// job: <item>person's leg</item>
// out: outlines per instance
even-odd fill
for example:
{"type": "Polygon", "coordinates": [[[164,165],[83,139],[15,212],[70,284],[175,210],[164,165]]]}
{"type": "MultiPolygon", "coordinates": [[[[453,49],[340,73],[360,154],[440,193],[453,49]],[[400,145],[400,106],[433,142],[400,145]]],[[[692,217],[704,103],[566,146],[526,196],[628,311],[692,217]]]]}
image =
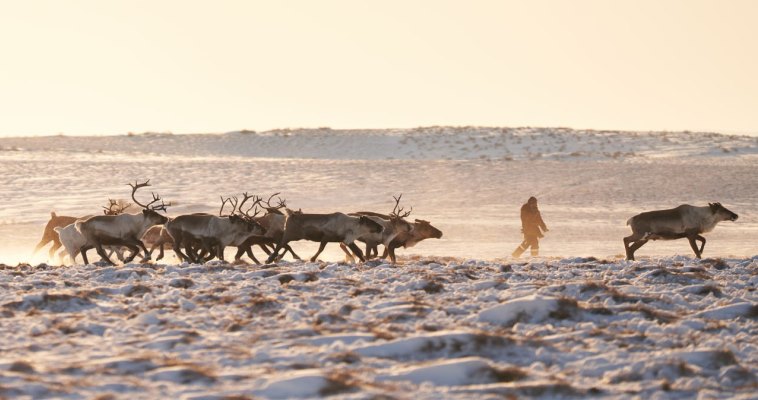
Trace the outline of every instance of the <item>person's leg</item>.
{"type": "Polygon", "coordinates": [[[539,255],[539,238],[535,237],[531,237],[533,238],[529,238],[529,245],[531,249],[531,256],[535,257],[539,255]]]}
{"type": "Polygon", "coordinates": [[[526,251],[529,246],[528,242],[526,239],[512,252],[512,257],[516,258],[520,257],[521,254],[526,251]]]}

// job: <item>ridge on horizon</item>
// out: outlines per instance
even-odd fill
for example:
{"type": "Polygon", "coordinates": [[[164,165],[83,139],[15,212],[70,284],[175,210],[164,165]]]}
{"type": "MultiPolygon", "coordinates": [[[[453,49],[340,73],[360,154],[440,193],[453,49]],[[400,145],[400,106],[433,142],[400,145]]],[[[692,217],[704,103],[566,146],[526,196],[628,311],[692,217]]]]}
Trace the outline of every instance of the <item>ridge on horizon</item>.
{"type": "Polygon", "coordinates": [[[534,126],[530,125],[518,126],[459,125],[423,125],[421,126],[400,128],[396,127],[378,128],[346,128],[318,127],[286,127],[261,130],[253,129],[244,129],[216,132],[178,132],[154,130],[139,132],[130,131],[123,133],[69,133],[61,132],[53,134],[49,133],[29,134],[6,134],[0,133],[0,140],[5,139],[40,138],[67,137],[75,138],[80,137],[109,137],[132,136],[161,136],[220,135],[240,133],[259,134],[283,132],[297,132],[322,131],[343,133],[356,132],[370,132],[374,133],[387,132],[408,132],[438,129],[461,130],[488,130],[505,129],[515,131],[532,130],[538,133],[551,132],[566,132],[582,134],[587,133],[654,135],[679,134],[733,136],[758,137],[758,131],[752,132],[739,132],[710,130],[706,129],[702,130],[685,129],[681,130],[635,130],[591,128],[578,128],[559,126],[534,126]]]}

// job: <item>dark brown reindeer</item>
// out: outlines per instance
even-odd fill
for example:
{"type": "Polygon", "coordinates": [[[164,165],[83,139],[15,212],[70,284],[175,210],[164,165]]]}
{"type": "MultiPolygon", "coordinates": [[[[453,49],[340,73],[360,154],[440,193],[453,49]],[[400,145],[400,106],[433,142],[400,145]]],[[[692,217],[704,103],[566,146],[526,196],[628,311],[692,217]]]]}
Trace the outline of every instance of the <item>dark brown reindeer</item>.
{"type": "Polygon", "coordinates": [[[150,186],[149,180],[143,183],[128,184],[132,189],[132,198],[135,204],[143,208],[142,212],[138,214],[107,215],[91,217],[85,220],[79,220],[75,222],[76,229],[84,236],[86,242],[80,249],[85,264],[89,264],[86,251],[94,247],[99,255],[109,264],[113,264],[103,249],[103,245],[116,245],[125,246],[131,250],[132,254],[123,261],[126,263],[131,262],[142,249],[145,255],[145,260],[149,259],[149,254],[141,238],[148,229],[155,225],[164,224],[168,219],[164,216],[159,214],[158,211],[165,211],[167,206],[158,195],[152,194],[153,200],[146,204],[140,203],[135,197],[135,193],[139,188],[150,186]],[[160,201],[160,205],[155,204],[160,201]]]}
{"type": "MultiPolygon", "coordinates": [[[[397,197],[393,196],[395,203],[393,210],[389,215],[385,215],[371,212],[360,212],[348,214],[355,216],[366,216],[383,226],[384,230],[380,233],[365,235],[357,240],[366,243],[366,249],[365,258],[369,260],[372,256],[372,251],[374,257],[378,255],[378,245],[382,244],[386,247],[401,233],[408,233],[413,229],[413,225],[406,221],[404,218],[408,217],[412,211],[412,206],[409,211],[404,212],[404,207],[399,207],[402,194],[397,197]]],[[[339,244],[349,259],[354,259],[348,248],[344,244],[339,244]]],[[[391,262],[396,264],[396,259],[393,252],[391,256],[391,262]]]]}
{"type": "Polygon", "coordinates": [[[221,198],[222,204],[218,216],[206,214],[197,214],[181,215],[164,224],[174,243],[173,248],[177,256],[184,261],[199,262],[208,260],[216,256],[224,261],[224,248],[228,246],[240,246],[252,236],[257,235],[262,235],[266,232],[255,220],[255,214],[249,216],[249,212],[260,201],[257,197],[249,196],[245,193],[245,198],[238,207],[236,198],[221,198]],[[255,203],[247,211],[239,211],[250,198],[255,198],[255,203]],[[232,212],[225,216],[223,212],[227,203],[232,205],[232,212]],[[196,254],[191,246],[200,243],[201,254],[196,254]],[[181,247],[185,247],[187,253],[181,252],[181,247]],[[208,259],[206,255],[211,255],[208,259]]]}
{"type": "Polygon", "coordinates": [[[708,206],[698,207],[684,204],[672,209],[659,210],[646,212],[634,216],[626,222],[631,228],[633,233],[623,239],[627,260],[634,260],[634,252],[651,240],[671,240],[683,238],[687,238],[697,258],[701,258],[706,240],[701,234],[711,232],[718,222],[729,220],[735,222],[739,216],[717,203],[709,203],[708,206]],[[700,248],[697,245],[697,241],[701,242],[700,248]]]}
{"type": "Polygon", "coordinates": [[[354,242],[359,238],[372,233],[380,233],[384,227],[366,216],[354,217],[342,213],[322,214],[315,214],[295,213],[285,208],[285,225],[282,239],[268,259],[267,263],[274,261],[278,256],[278,252],[291,241],[306,240],[320,242],[319,250],[310,260],[315,261],[328,242],[338,242],[346,244],[361,260],[365,261],[363,253],[354,242]]]}

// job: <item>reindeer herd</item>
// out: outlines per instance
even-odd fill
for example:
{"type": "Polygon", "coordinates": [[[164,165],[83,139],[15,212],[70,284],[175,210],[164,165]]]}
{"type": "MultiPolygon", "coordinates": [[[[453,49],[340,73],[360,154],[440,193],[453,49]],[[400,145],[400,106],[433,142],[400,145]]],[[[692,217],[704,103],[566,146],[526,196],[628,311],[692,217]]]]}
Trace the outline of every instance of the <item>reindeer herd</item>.
{"type": "MultiPolygon", "coordinates": [[[[422,240],[442,237],[442,232],[427,221],[416,219],[412,223],[406,220],[412,210],[406,211],[400,205],[401,195],[395,198],[394,209],[388,214],[364,211],[351,213],[310,214],[288,208],[277,192],[264,201],[261,197],[244,193],[241,201],[236,197],[222,198],[218,215],[203,213],[186,214],[170,218],[159,213],[169,206],[157,195],[152,192],[152,200],[144,205],[135,196],[139,189],[150,185],[149,181],[130,184],[132,201],[143,210],[139,213],[130,214],[123,212],[132,205],[110,200],[102,215],[81,217],[59,216],[53,212],[35,252],[51,242],[50,259],[56,259],[58,248],[63,247],[72,264],[80,253],[85,264],[89,264],[87,251],[94,248],[105,263],[113,264],[110,258],[114,253],[124,263],[130,262],[142,251],[144,255],[142,262],[150,261],[153,251],[159,249],[157,260],[163,259],[165,246],[170,246],[180,260],[195,263],[202,263],[217,258],[224,261],[224,249],[230,246],[236,247],[235,262],[239,262],[245,253],[255,264],[261,264],[251,249],[256,245],[267,254],[266,264],[283,257],[288,251],[294,259],[301,259],[288,244],[293,241],[306,240],[320,243],[318,250],[309,260],[315,261],[328,243],[339,243],[348,261],[355,262],[355,256],[362,262],[378,256],[378,245],[384,245],[382,257],[396,263],[395,250],[400,247],[412,247],[422,240]],[[365,253],[358,247],[357,242],[365,243],[365,253]],[[132,252],[124,258],[124,248],[132,252]],[[275,196],[278,202],[271,204],[275,196]],[[150,251],[145,243],[151,244],[150,251]]],[[[634,260],[634,252],[650,240],[669,240],[687,238],[697,258],[701,258],[706,243],[702,234],[710,231],[721,221],[735,221],[738,216],[717,202],[703,207],[684,205],[671,209],[644,212],[629,219],[626,224],[631,226],[633,233],[623,239],[627,259],[634,260]]]]}
{"type": "Polygon", "coordinates": [[[261,197],[244,193],[242,199],[235,197],[222,198],[218,215],[199,213],[181,215],[170,218],[158,212],[165,212],[169,205],[153,192],[151,201],[144,204],[136,198],[137,190],[151,185],[148,182],[130,184],[132,201],[142,209],[140,213],[132,214],[124,212],[132,205],[110,200],[102,215],[78,217],[51,215],[35,253],[49,243],[54,243],[49,251],[50,260],[67,254],[72,265],[80,253],[85,264],[89,264],[87,251],[94,248],[104,263],[113,264],[110,257],[114,254],[125,263],[129,263],[143,251],[142,263],[150,260],[154,250],[159,249],[158,261],[164,256],[164,248],[169,245],[180,260],[194,263],[205,262],[217,258],[224,261],[224,248],[231,246],[236,247],[235,262],[239,262],[245,253],[255,264],[261,264],[252,252],[253,246],[259,246],[268,256],[265,262],[270,263],[282,257],[288,252],[296,259],[301,259],[290,246],[290,242],[304,240],[319,242],[319,250],[309,259],[314,262],[328,243],[339,243],[348,260],[354,261],[356,257],[362,261],[378,255],[378,244],[384,245],[383,259],[389,256],[392,263],[396,262],[395,248],[410,247],[425,239],[442,237],[442,232],[427,221],[416,219],[413,223],[406,220],[412,211],[405,211],[400,205],[402,195],[395,197],[394,209],[388,214],[369,212],[318,214],[310,214],[288,209],[286,203],[277,192],[264,201],[261,197]],[[365,242],[365,255],[355,242],[365,242]],[[124,249],[131,251],[125,258],[124,249]],[[56,253],[63,246],[63,251],[56,253]]]}

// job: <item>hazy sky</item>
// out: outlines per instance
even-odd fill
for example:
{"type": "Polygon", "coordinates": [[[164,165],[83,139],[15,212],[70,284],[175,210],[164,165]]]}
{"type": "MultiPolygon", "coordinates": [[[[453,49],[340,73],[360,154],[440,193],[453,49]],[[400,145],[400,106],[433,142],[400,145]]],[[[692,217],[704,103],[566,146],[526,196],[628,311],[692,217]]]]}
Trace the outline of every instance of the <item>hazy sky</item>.
{"type": "Polygon", "coordinates": [[[57,134],[117,134],[148,131],[183,133],[295,127],[384,128],[434,125],[563,126],[578,128],[645,130],[699,130],[758,134],[758,1],[700,1],[696,0],[608,1],[474,1],[186,1],[6,1],[0,2],[0,135],[57,134]]]}

